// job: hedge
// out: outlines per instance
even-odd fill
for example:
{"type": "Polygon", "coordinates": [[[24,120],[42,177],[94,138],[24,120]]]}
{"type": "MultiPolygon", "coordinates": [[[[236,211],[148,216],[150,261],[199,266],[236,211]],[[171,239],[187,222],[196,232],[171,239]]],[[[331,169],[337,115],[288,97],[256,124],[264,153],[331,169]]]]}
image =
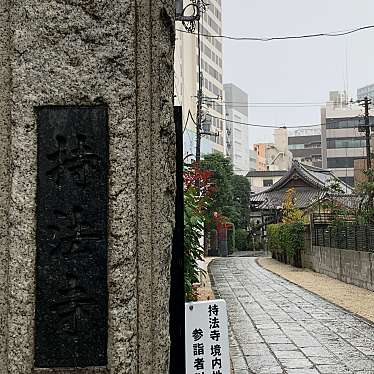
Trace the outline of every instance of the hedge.
{"type": "Polygon", "coordinates": [[[249,233],[245,230],[240,228],[236,230],[235,235],[235,242],[236,250],[241,251],[245,251],[249,250],[249,233]]]}
{"type": "Polygon", "coordinates": [[[267,230],[268,248],[272,253],[273,257],[284,262],[292,262],[297,265],[301,266],[299,258],[301,249],[304,247],[304,222],[295,222],[297,223],[283,224],[285,223],[268,225],[267,230]]]}

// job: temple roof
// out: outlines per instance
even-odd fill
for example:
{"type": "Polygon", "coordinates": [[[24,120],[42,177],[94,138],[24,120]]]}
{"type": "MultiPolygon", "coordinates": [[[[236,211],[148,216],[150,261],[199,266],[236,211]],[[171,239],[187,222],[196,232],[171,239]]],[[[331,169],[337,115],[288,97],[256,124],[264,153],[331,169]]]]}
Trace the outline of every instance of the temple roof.
{"type": "Polygon", "coordinates": [[[294,159],[291,169],[277,182],[265,191],[251,195],[251,202],[256,204],[258,209],[278,209],[282,206],[285,194],[292,187],[295,191],[295,206],[302,209],[307,207],[320,198],[324,187],[331,183],[336,182],[343,192],[342,196],[351,194],[353,189],[334,175],[331,171],[312,166],[302,164],[294,159]]]}

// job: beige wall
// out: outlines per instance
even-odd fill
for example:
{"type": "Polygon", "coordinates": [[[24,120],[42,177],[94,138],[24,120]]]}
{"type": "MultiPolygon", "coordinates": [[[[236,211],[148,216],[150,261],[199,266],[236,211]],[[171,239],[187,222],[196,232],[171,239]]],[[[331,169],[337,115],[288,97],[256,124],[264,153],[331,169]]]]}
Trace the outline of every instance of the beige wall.
{"type": "Polygon", "coordinates": [[[250,180],[251,187],[263,187],[263,181],[266,180],[272,180],[274,185],[278,180],[279,180],[283,177],[281,176],[274,176],[270,177],[251,177],[249,178],[250,180]]]}

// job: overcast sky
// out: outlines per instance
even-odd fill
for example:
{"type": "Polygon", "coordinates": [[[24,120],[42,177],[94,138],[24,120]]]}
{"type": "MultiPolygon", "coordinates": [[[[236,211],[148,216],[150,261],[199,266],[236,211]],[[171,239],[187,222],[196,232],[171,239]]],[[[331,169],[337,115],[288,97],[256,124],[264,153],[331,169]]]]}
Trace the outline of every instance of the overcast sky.
{"type": "MultiPolygon", "coordinates": [[[[374,82],[374,28],[345,37],[325,38],[267,42],[224,41],[224,83],[232,82],[248,93],[250,104],[257,102],[308,102],[317,103],[326,101],[329,91],[342,90],[348,85],[349,96],[355,98],[357,88],[374,82]]],[[[235,36],[278,36],[339,31],[374,24],[374,0],[222,0],[223,12],[223,34],[235,36]]],[[[320,122],[320,110],[318,106],[298,108],[249,108],[249,121],[253,123],[294,125],[320,122]]],[[[272,130],[250,128],[250,143],[272,141],[272,130]]]]}

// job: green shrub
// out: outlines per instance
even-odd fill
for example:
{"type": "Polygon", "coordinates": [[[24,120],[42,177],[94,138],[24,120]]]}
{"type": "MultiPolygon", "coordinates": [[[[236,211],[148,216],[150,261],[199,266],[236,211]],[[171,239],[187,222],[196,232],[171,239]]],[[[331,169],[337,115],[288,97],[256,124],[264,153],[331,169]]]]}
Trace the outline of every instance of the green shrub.
{"type": "Polygon", "coordinates": [[[200,270],[197,264],[197,260],[203,260],[204,251],[200,244],[200,239],[201,239],[204,226],[204,215],[198,208],[199,199],[195,189],[189,188],[184,194],[184,277],[185,299],[187,301],[195,301],[197,298],[196,292],[193,287],[193,284],[199,282],[199,278],[200,270]]]}
{"type": "Polygon", "coordinates": [[[290,259],[294,257],[304,246],[304,222],[295,222],[297,223],[284,224],[286,223],[278,224],[272,224],[267,227],[268,248],[275,256],[279,258],[279,255],[283,255],[284,259],[286,255],[290,259]]]}
{"type": "Polygon", "coordinates": [[[279,252],[280,248],[280,243],[279,234],[280,224],[272,224],[267,226],[267,240],[268,250],[274,253],[275,253],[279,252]]]}
{"type": "Polygon", "coordinates": [[[249,235],[247,231],[243,229],[237,229],[235,233],[235,244],[236,250],[241,251],[245,251],[249,250],[249,235]]]}

